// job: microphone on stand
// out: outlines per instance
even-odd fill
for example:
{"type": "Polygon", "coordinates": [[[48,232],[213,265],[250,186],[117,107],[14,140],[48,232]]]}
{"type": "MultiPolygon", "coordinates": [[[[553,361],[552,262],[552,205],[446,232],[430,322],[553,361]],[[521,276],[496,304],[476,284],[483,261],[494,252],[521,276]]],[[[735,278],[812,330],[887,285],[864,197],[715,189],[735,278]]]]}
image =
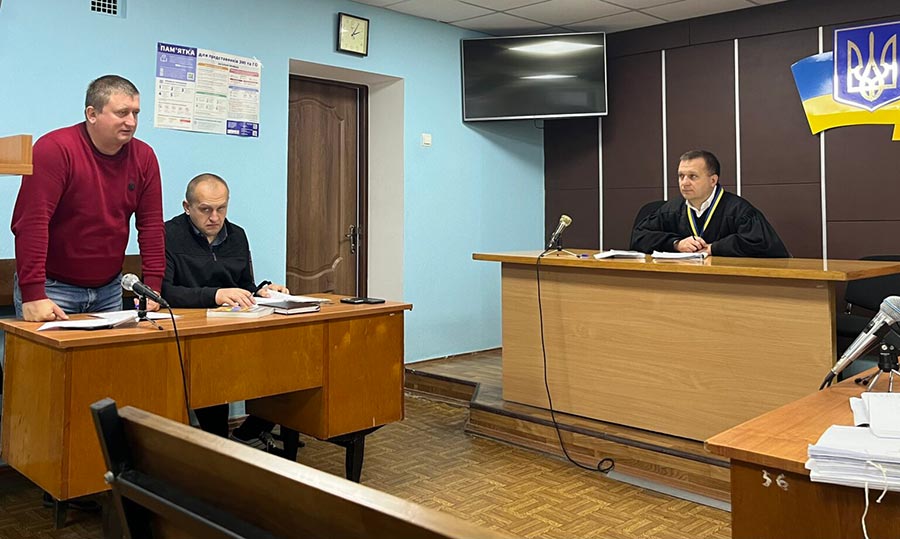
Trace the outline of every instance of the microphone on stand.
{"type": "Polygon", "coordinates": [[[900,296],[889,296],[883,300],[877,313],[860,334],[850,345],[831,369],[819,388],[822,389],[828,386],[836,376],[854,361],[867,352],[891,330],[893,325],[900,321],[900,296]]]}
{"type": "Polygon", "coordinates": [[[169,306],[167,302],[157,293],[148,286],[142,283],[136,275],[132,274],[125,274],[121,280],[121,285],[123,289],[134,292],[134,293],[152,300],[158,303],[161,307],[168,308],[169,306]]]}
{"type": "Polygon", "coordinates": [[[547,249],[553,249],[557,241],[565,229],[572,224],[572,218],[567,215],[563,214],[560,218],[558,225],[556,229],[553,233],[547,245],[547,249]]]}

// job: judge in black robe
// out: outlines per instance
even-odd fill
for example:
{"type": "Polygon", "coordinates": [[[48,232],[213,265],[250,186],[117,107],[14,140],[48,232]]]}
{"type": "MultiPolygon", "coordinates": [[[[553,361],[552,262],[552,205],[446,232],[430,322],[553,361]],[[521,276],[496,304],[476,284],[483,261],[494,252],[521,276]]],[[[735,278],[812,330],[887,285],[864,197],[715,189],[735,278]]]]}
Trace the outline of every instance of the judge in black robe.
{"type": "Polygon", "coordinates": [[[689,252],[704,251],[712,255],[735,257],[755,257],[786,258],[791,256],[779,236],[760,211],[743,198],[728,192],[718,185],[719,162],[711,153],[703,151],[692,151],[682,155],[679,167],[679,186],[684,198],[668,201],[637,224],[632,235],[631,249],[647,253],[654,251],[674,251],[689,252]],[[693,208],[689,208],[685,199],[691,200],[693,208]],[[692,212],[694,219],[689,219],[688,211],[692,212]],[[699,216],[696,209],[703,209],[699,216]],[[709,207],[702,208],[704,201],[709,207]]]}

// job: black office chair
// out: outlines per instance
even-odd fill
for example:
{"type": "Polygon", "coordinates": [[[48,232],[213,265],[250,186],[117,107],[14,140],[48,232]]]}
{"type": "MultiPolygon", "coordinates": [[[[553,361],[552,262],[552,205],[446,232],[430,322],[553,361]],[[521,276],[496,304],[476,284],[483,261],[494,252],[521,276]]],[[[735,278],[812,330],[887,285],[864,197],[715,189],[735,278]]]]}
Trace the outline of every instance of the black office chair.
{"type": "MultiPolygon", "coordinates": [[[[873,316],[877,313],[884,298],[893,295],[900,295],[900,275],[890,275],[853,281],[848,282],[845,295],[846,305],[844,312],[836,314],[836,333],[839,340],[839,354],[863,331],[873,316]],[[854,310],[866,310],[866,314],[854,314],[854,310]]],[[[841,373],[842,378],[847,378],[877,365],[877,355],[871,353],[858,359],[841,373]]],[[[900,255],[874,255],[860,258],[861,260],[880,261],[900,261],[900,255]]],[[[892,344],[900,351],[900,337],[892,332],[886,336],[885,341],[892,344]]]]}
{"type": "Polygon", "coordinates": [[[659,209],[667,201],[663,200],[656,200],[644,204],[638,211],[633,224],[630,245],[634,245],[634,231],[640,223],[659,209]]]}

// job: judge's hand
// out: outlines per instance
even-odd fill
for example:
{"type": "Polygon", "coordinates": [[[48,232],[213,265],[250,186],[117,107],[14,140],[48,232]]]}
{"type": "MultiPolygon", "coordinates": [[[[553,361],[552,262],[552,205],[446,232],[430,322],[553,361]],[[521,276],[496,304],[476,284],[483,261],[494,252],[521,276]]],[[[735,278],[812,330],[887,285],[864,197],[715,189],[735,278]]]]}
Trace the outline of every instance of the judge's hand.
{"type": "Polygon", "coordinates": [[[23,303],[22,308],[24,321],[41,321],[68,320],[68,317],[64,311],[50,299],[42,299],[23,303]]]}
{"type": "Polygon", "coordinates": [[[270,284],[258,290],[257,294],[262,297],[270,297],[269,291],[274,291],[289,295],[290,293],[289,289],[282,285],[276,284],[270,284]]]}
{"type": "Polygon", "coordinates": [[[217,290],[215,300],[218,305],[221,305],[226,303],[233,306],[250,307],[255,304],[251,292],[240,288],[222,288],[217,290]]]}
{"type": "Polygon", "coordinates": [[[687,252],[689,253],[702,251],[708,248],[709,246],[703,239],[702,237],[698,237],[690,236],[692,237],[687,237],[679,241],[676,245],[676,250],[679,252],[687,252]]]}

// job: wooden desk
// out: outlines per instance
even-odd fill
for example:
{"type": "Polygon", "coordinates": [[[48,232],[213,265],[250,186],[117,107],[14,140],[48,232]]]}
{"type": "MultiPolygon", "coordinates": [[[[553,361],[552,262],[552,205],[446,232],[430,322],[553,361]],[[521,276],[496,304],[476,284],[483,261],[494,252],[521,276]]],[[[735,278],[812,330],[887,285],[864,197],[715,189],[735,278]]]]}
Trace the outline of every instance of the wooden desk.
{"type": "MultiPolygon", "coordinates": [[[[804,466],[807,459],[807,445],[815,442],[831,424],[853,425],[848,399],[861,393],[863,388],[848,380],[824,391],[817,392],[710,438],[706,443],[707,450],[731,459],[732,521],[732,538],[738,539],[787,538],[834,539],[863,536],[860,521],[865,506],[863,489],[811,482],[804,466]],[[774,481],[769,487],[763,486],[763,471],[774,481]],[[783,474],[786,490],[774,482],[783,474]]],[[[894,492],[888,493],[881,504],[874,503],[881,491],[872,490],[866,523],[870,537],[895,537],[900,515],[900,496],[894,492]]],[[[883,391],[888,381],[881,379],[878,389],[883,391]]]]}
{"type": "MultiPolygon", "coordinates": [[[[582,259],[554,254],[541,259],[540,274],[544,334],[551,394],[555,410],[699,441],[815,391],[836,358],[834,283],[900,272],[900,263],[884,262],[795,259],[756,259],[712,257],[701,263],[582,259]]],[[[475,259],[502,263],[503,369],[503,399],[547,409],[536,279],[537,252],[474,254],[475,259]]]]}
{"type": "MultiPolygon", "coordinates": [[[[248,402],[248,409],[262,417],[324,440],[394,422],[403,418],[403,311],[412,307],[403,303],[352,306],[334,302],[317,313],[291,316],[272,315],[257,319],[206,318],[204,310],[177,310],[188,394],[192,408],[261,397],[272,397],[248,402]]],[[[6,333],[6,362],[2,422],[2,459],[61,501],[106,490],[102,477],[105,470],[88,405],[104,397],[187,423],[181,374],[171,321],[162,323],[164,332],[148,327],[93,331],[35,331],[41,324],[18,321],[1,321],[0,326],[6,333]]]]}

